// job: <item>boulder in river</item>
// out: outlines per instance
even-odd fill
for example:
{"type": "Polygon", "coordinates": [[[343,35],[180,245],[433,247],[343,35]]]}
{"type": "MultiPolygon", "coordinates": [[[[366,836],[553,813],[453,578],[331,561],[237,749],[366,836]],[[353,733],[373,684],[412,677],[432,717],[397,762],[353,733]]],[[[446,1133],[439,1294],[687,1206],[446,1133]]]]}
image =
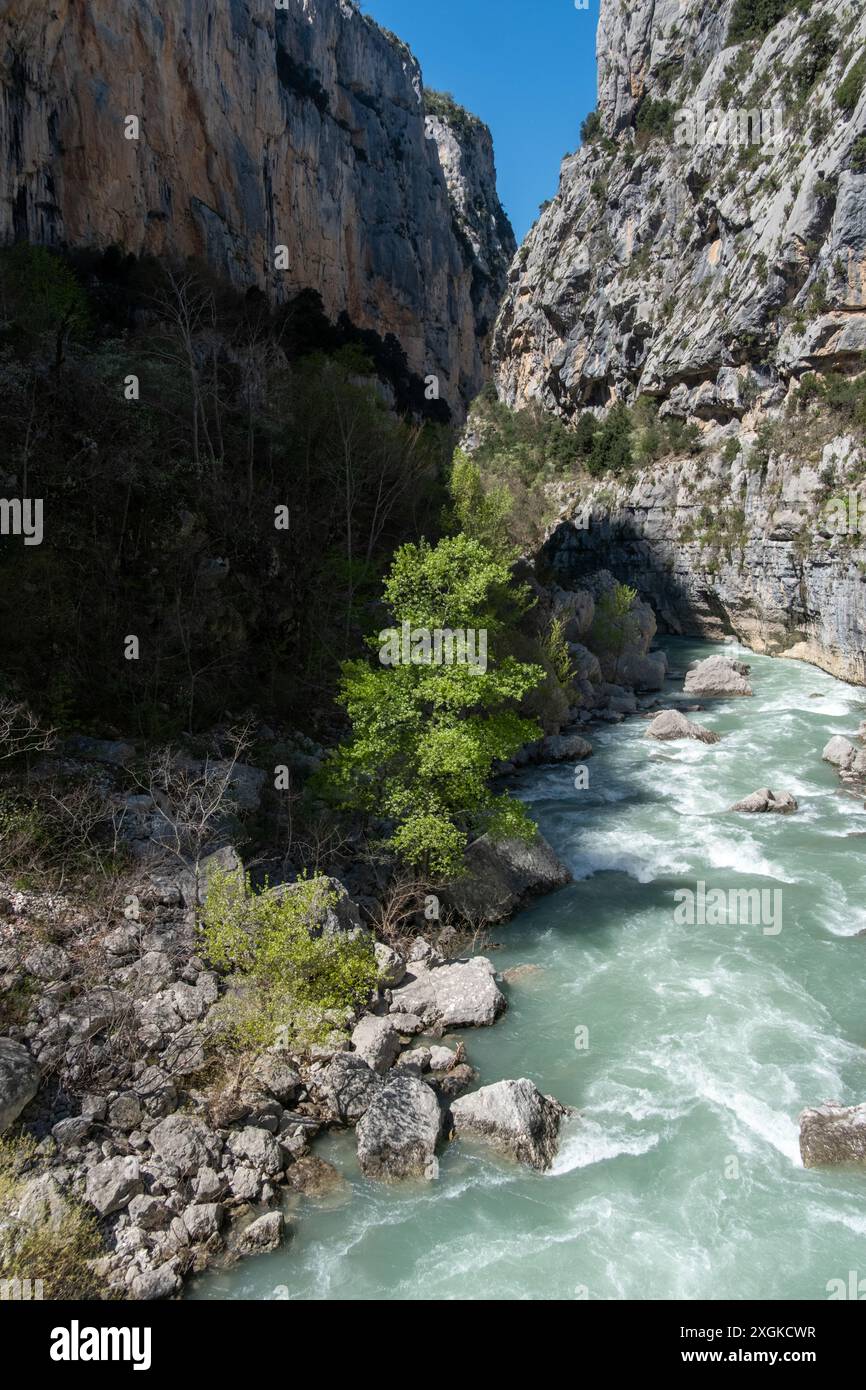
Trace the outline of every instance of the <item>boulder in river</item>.
{"type": "Polygon", "coordinates": [[[753,696],[753,691],[747,679],[750,669],[747,665],[718,654],[692,664],[687,671],[684,683],[684,691],[689,694],[728,697],[733,696],[753,696]]]}
{"type": "Polygon", "coordinates": [[[0,1038],[0,1135],[11,1125],[36,1093],[40,1080],[39,1068],[25,1047],[9,1038],[0,1038]]]}
{"type": "Polygon", "coordinates": [[[592,756],[593,750],[591,744],[578,733],[572,732],[546,736],[542,741],[539,752],[541,762],[576,761],[583,761],[592,756]]]}
{"type": "Polygon", "coordinates": [[[454,1100],[451,1105],[452,1124],[457,1135],[470,1134],[485,1139],[519,1161],[541,1170],[549,1168],[557,1153],[561,1120],[570,1112],[554,1098],[542,1094],[531,1080],[524,1078],[497,1082],[454,1100]]]}
{"type": "Polygon", "coordinates": [[[646,731],[645,737],[661,741],[672,741],[689,738],[709,744],[720,742],[719,735],[687,719],[685,715],[675,710],[664,710],[655,716],[646,731]]]}
{"type": "Polygon", "coordinates": [[[824,748],[822,754],[822,759],[830,763],[841,771],[848,771],[853,767],[858,755],[858,750],[848,739],[841,735],[837,735],[830,739],[824,748]]]}
{"type": "Polygon", "coordinates": [[[367,1176],[390,1180],[417,1178],[434,1179],[438,1174],[438,1162],[435,1157],[435,1149],[441,1131],[442,1114],[434,1091],[419,1077],[400,1068],[375,1095],[357,1127],[358,1157],[362,1170],[367,1176]]]}
{"type": "Polygon", "coordinates": [[[533,839],[509,838],[494,841],[486,835],[469,844],[465,856],[467,873],[450,883],[442,892],[443,900],[461,916],[476,925],[498,922],[511,916],[532,897],[550,892],[571,882],[571,875],[542,836],[538,833],[533,839]]]}
{"type": "Polygon", "coordinates": [[[426,1027],[448,1028],[488,1026],[506,1009],[506,1000],[496,983],[494,966],[486,957],[479,956],[434,966],[422,960],[410,963],[404,983],[392,993],[391,1019],[399,1030],[401,1013],[420,1017],[426,1027]]]}
{"type": "Polygon", "coordinates": [[[824,1165],[857,1162],[866,1162],[866,1103],[847,1108],[836,1102],[827,1102],[820,1106],[804,1110],[800,1116],[800,1150],[804,1166],[808,1168],[824,1165]]]}
{"type": "Polygon", "coordinates": [[[731,812],[767,813],[790,814],[798,810],[798,803],[792,795],[786,792],[776,793],[766,787],[751,794],[729,808],[731,812]]]}
{"type": "Polygon", "coordinates": [[[324,1095],[331,1111],[338,1121],[345,1123],[354,1123],[363,1116],[383,1083],[381,1078],[358,1053],[339,1052],[333,1059],[327,1069],[323,1085],[324,1095]]]}

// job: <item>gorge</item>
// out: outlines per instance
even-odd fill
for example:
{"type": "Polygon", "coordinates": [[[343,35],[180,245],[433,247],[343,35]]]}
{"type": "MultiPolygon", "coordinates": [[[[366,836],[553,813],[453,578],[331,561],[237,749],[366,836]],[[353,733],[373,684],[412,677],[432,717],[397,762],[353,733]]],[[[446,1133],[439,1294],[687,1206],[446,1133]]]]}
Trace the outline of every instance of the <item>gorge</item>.
{"type": "Polygon", "coordinates": [[[553,195],[519,248],[498,194],[491,130],[448,94],[428,90],[414,53],[351,0],[233,0],[225,5],[9,0],[0,19],[0,407],[8,441],[0,488],[40,499],[40,539],[26,550],[0,537],[0,1278],[56,1249],[49,1298],[191,1299],[812,1300],[836,1297],[862,1256],[866,1078],[859,964],[866,927],[859,849],[866,776],[866,13],[854,0],[600,0],[597,100],[553,195]]]}

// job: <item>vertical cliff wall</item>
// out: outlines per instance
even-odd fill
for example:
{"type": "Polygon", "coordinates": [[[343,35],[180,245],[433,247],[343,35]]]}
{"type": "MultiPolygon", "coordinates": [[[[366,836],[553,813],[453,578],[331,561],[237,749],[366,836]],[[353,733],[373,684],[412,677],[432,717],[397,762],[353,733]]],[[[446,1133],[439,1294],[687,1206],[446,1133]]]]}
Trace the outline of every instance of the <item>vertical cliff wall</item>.
{"type": "Polygon", "coordinates": [[[7,0],[0,15],[0,240],[27,239],[57,246],[120,246],[136,254],[203,258],[238,286],[257,285],[279,302],[304,287],[318,290],[330,317],[345,311],[357,326],[397,335],[414,371],[439,375],[442,395],[457,412],[483,381],[487,337],[515,246],[496,194],[492,142],[481,121],[451,123],[446,114],[428,123],[420,68],[408,48],[344,0],[233,0],[217,5],[193,0],[52,0],[7,0]],[[470,204],[478,235],[466,235],[466,206],[470,204]],[[130,115],[139,120],[138,138],[128,139],[130,115]]]}

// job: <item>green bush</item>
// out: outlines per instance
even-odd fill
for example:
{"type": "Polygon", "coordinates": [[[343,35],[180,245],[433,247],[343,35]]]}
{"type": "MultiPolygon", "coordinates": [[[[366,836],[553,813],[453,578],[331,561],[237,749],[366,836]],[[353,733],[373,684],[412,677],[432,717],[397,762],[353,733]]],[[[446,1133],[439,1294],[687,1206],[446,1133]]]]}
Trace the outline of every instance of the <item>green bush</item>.
{"type": "Polygon", "coordinates": [[[866,55],[855,63],[837,88],[835,94],[835,100],[838,107],[845,112],[849,114],[854,111],[859,101],[866,83],[866,55]]]}
{"type": "Polygon", "coordinates": [[[631,421],[629,411],[623,403],[617,402],[608,413],[599,431],[595,436],[587,463],[588,470],[592,476],[611,474],[615,476],[629,471],[635,466],[631,448],[631,421]]]}
{"type": "Polygon", "coordinates": [[[0,1139],[0,1280],[41,1280],[45,1300],[95,1300],[104,1296],[104,1285],[89,1262],[99,1258],[104,1252],[93,1213],[68,1199],[45,1201],[41,1209],[32,1200],[27,1203],[26,1217],[19,1214],[19,1205],[28,1181],[38,1175],[35,1168],[35,1143],[28,1138],[12,1138],[8,1135],[0,1139]]]}
{"type": "Polygon", "coordinates": [[[337,898],[323,878],[303,880],[281,894],[274,892],[253,893],[248,876],[242,883],[235,873],[216,873],[210,881],[200,927],[203,954],[216,969],[235,976],[233,989],[222,1003],[221,1012],[235,1041],[242,1046],[270,1046],[278,1034],[301,1044],[317,1040],[331,1027],[322,1016],[331,1010],[349,1014],[366,1003],[377,977],[372,937],[326,931],[321,924],[337,898]]]}
{"type": "Polygon", "coordinates": [[[638,110],[635,125],[636,131],[640,134],[651,137],[660,136],[669,136],[672,131],[675,104],[667,99],[660,99],[646,98],[641,104],[638,110]]]}
{"type": "Polygon", "coordinates": [[[853,172],[858,173],[866,173],[866,134],[862,134],[853,142],[851,150],[851,167],[853,172]]]}
{"type": "Polygon", "coordinates": [[[809,1],[804,5],[802,0],[737,0],[732,14],[728,32],[728,42],[733,43],[765,36],[795,5],[802,13],[807,9],[809,1]]]}
{"type": "Polygon", "coordinates": [[[602,127],[601,122],[601,118],[597,110],[592,110],[581,123],[580,130],[580,138],[582,144],[591,143],[601,132],[602,127]]]}

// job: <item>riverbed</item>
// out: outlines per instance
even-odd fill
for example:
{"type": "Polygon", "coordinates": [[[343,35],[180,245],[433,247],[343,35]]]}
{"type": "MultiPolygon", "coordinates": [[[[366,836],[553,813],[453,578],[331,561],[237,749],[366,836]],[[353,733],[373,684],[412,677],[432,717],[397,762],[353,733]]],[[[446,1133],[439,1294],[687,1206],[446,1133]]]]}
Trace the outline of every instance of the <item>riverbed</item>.
{"type": "MultiPolygon", "coordinates": [[[[866,1275],[866,1170],[803,1170],[798,1150],[799,1110],[830,1098],[849,1104],[866,1100],[866,1015],[863,984],[866,932],[866,812],[820,755],[832,734],[853,735],[866,712],[866,693],[806,665],[727,649],[751,664],[755,698],[712,702],[691,717],[722,735],[720,744],[651,742],[641,717],[593,730],[588,786],[566,765],[526,772],[516,787],[576,881],[492,932],[488,953],[503,973],[523,966],[505,985],[510,1009],[495,1027],[462,1034],[481,1083],[523,1075],[580,1112],[566,1123],[556,1166],[546,1175],[528,1171],[464,1140],[445,1147],[438,1181],[395,1188],[366,1181],[358,1171],[352,1133],[327,1137],[316,1149],[344,1176],[341,1189],[320,1200],[299,1198],[286,1210],[291,1233],[282,1250],[196,1280],[189,1297],[242,1299],[826,1299],[830,1280],[866,1275]],[[780,909],[780,921],[683,922],[680,889],[765,889],[780,909]],[[794,816],[731,814],[725,808],[762,786],[793,793],[801,807],[794,816]]],[[[666,644],[673,668],[720,649],[705,643],[671,640],[666,644]]]]}

